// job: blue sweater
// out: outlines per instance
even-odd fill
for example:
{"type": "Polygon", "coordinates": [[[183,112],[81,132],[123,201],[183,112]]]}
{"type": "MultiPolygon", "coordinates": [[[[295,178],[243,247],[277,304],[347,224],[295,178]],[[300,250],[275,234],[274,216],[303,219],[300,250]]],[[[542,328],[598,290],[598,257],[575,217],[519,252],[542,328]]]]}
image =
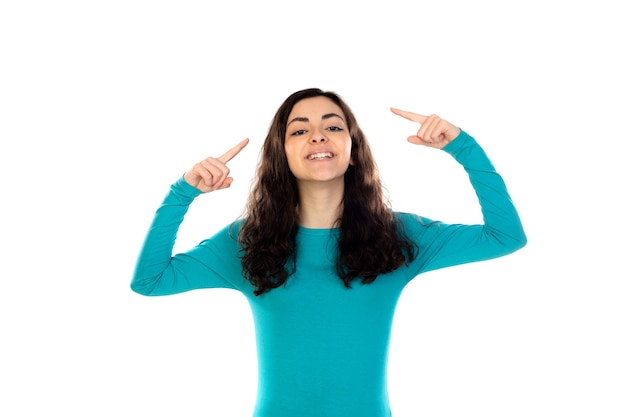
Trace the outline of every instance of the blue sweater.
{"type": "Polygon", "coordinates": [[[502,179],[474,139],[463,132],[443,149],[465,167],[482,209],[484,224],[474,225],[448,224],[433,221],[413,214],[397,213],[409,236],[419,247],[418,257],[407,266],[380,276],[371,284],[353,283],[353,289],[346,288],[336,273],[335,264],[339,229],[311,229],[300,227],[297,236],[296,271],[284,285],[260,296],[255,296],[251,284],[243,278],[237,234],[240,222],[233,223],[187,252],[171,256],[178,229],[189,206],[200,193],[181,178],[173,185],[156,214],[139,257],[130,288],[139,293],[152,296],[173,294],[201,288],[230,288],[240,291],[247,299],[252,310],[256,332],[259,382],[254,417],[387,417],[391,415],[386,384],[387,358],[395,306],[405,285],[418,274],[431,270],[503,256],[524,247],[526,239],[520,220],[502,179]]]}

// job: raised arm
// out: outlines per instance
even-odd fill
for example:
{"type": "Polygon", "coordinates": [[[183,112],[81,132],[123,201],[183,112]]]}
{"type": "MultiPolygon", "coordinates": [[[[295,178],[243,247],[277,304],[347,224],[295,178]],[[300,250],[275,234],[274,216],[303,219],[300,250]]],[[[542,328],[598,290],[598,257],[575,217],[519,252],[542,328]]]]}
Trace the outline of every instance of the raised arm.
{"type": "Polygon", "coordinates": [[[229,176],[230,172],[226,164],[248,144],[247,138],[218,158],[207,158],[194,165],[185,175],[172,185],[162,204],[157,211],[148,232],[138,258],[131,283],[131,290],[144,295],[167,295],[199,288],[218,287],[232,287],[226,272],[231,266],[224,265],[223,252],[236,252],[235,243],[225,231],[217,235],[213,241],[208,240],[187,253],[171,256],[178,231],[189,206],[195,198],[201,194],[227,188],[231,185],[233,178],[229,176]],[[207,264],[206,259],[215,259],[215,264],[207,264]],[[215,265],[222,265],[218,269],[215,265]]]}
{"type": "Polygon", "coordinates": [[[421,125],[417,133],[408,137],[409,142],[443,150],[452,156],[463,166],[476,193],[483,216],[483,224],[471,225],[441,223],[422,218],[415,218],[410,223],[409,228],[418,241],[420,252],[416,263],[417,273],[464,263],[480,261],[507,255],[525,246],[526,237],[520,218],[502,178],[497,172],[484,151],[472,137],[457,127],[435,115],[425,116],[392,108],[392,112],[398,115],[421,125]]]}

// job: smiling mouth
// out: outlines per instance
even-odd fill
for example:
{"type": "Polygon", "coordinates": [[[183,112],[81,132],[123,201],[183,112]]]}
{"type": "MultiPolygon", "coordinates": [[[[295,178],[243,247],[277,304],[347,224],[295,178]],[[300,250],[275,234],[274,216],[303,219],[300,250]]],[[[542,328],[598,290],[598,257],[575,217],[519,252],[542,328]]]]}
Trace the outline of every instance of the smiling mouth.
{"type": "Polygon", "coordinates": [[[309,160],[313,160],[326,159],[334,157],[334,154],[329,152],[322,152],[318,153],[315,153],[307,156],[308,161],[309,160]]]}

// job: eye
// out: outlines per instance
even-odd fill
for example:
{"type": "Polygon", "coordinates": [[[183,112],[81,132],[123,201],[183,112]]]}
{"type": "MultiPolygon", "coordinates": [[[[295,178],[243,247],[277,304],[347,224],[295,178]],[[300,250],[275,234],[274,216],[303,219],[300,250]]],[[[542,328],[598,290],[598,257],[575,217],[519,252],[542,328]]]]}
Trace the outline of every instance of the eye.
{"type": "Polygon", "coordinates": [[[338,126],[331,126],[327,129],[331,131],[336,131],[336,132],[340,131],[344,131],[342,130],[344,129],[338,126]]]}
{"type": "Polygon", "coordinates": [[[306,130],[302,129],[298,129],[300,130],[297,130],[293,132],[292,133],[293,136],[298,136],[303,134],[306,133],[306,130]]]}

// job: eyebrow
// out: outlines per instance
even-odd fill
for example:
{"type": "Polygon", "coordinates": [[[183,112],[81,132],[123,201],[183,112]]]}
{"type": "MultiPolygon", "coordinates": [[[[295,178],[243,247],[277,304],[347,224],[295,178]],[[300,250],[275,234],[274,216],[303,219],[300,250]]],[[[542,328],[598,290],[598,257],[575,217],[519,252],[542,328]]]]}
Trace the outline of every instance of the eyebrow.
{"type": "MultiPolygon", "coordinates": [[[[336,117],[340,119],[345,122],[345,120],[339,115],[335,113],[328,113],[323,115],[322,114],[321,120],[326,120],[331,118],[336,117]]],[[[296,122],[309,122],[309,119],[306,117],[295,117],[295,118],[288,122],[287,125],[288,127],[291,123],[296,122]]]]}

